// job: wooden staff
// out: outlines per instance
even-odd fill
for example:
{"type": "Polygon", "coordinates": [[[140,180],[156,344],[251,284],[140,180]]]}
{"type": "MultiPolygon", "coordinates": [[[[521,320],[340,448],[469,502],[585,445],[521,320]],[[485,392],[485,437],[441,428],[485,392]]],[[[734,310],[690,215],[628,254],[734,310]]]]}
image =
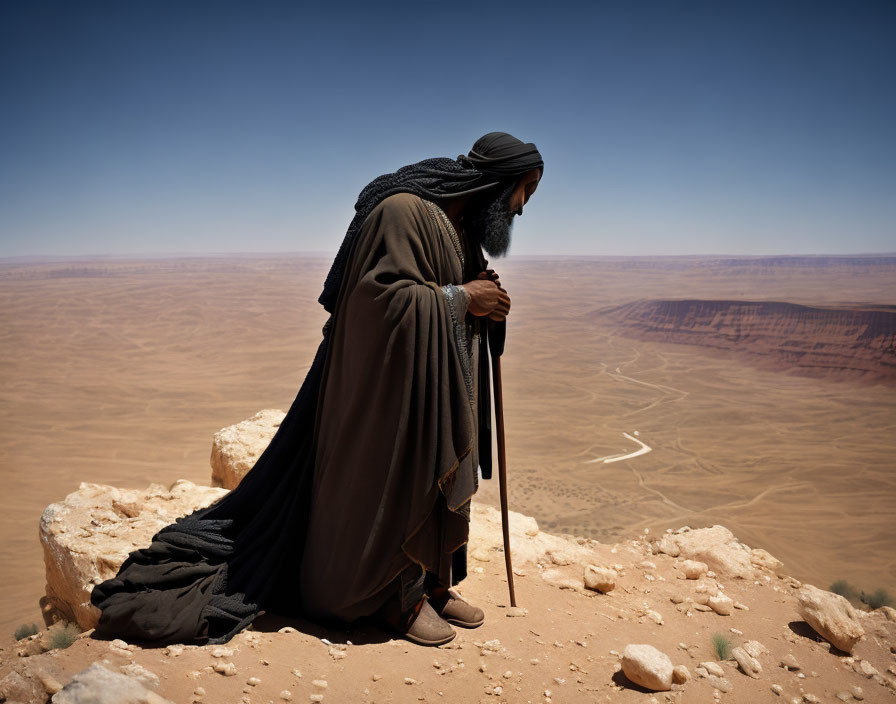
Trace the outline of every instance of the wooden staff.
{"type": "Polygon", "coordinates": [[[507,490],[505,434],[503,410],[502,380],[500,359],[503,351],[506,327],[506,320],[497,325],[490,321],[489,330],[489,346],[491,354],[493,384],[494,388],[494,397],[499,468],[499,483],[504,550],[510,601],[512,608],[516,606],[510,546],[509,521],[507,490]]]}

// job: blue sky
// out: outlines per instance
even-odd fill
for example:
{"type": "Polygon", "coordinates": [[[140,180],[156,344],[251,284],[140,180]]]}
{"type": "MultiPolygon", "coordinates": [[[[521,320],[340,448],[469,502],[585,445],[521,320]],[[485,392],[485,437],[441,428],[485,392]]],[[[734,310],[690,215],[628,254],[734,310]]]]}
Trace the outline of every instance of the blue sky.
{"type": "Polygon", "coordinates": [[[380,3],[218,2],[50,2],[5,0],[0,9],[0,257],[26,255],[324,251],[334,253],[346,230],[358,192],[373,177],[422,158],[464,154],[485,131],[504,130],[539,146],[546,163],[544,180],[514,230],[511,254],[770,254],[896,252],[896,2],[648,2],[380,3]]]}

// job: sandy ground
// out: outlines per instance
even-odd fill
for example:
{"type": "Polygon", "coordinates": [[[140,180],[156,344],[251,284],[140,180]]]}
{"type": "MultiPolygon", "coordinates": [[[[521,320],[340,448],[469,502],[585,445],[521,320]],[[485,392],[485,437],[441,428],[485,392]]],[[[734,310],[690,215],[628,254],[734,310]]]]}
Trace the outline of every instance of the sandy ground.
{"type": "MultiPolygon", "coordinates": [[[[460,590],[466,599],[486,610],[486,622],[477,629],[457,628],[457,638],[438,648],[415,646],[368,623],[346,630],[328,629],[305,621],[265,615],[227,643],[224,658],[213,656],[217,646],[179,648],[174,653],[163,648],[134,649],[128,653],[86,635],[69,648],[23,659],[14,656],[15,645],[0,652],[0,679],[11,669],[27,667],[53,675],[61,685],[94,661],[114,670],[133,661],[161,678],[156,691],[177,703],[239,704],[245,694],[252,703],[284,702],[279,693],[288,689],[293,701],[308,702],[313,694],[324,694],[323,702],[405,703],[418,702],[485,702],[575,704],[582,702],[699,704],[713,701],[714,681],[696,676],[699,663],[718,660],[711,644],[714,633],[728,637],[734,646],[757,639],[769,652],[758,657],[763,671],[757,680],[747,676],[730,660],[721,662],[729,688],[719,699],[725,704],[794,701],[806,692],[822,702],[838,702],[834,695],[860,686],[866,703],[894,702],[893,690],[854,671],[853,657],[834,649],[808,628],[796,612],[796,592],[789,579],[719,580],[729,597],[748,607],[725,616],[711,612],[679,611],[669,597],[695,598],[700,582],[681,579],[674,558],[646,553],[643,541],[599,546],[595,562],[624,566],[616,589],[605,595],[583,590],[562,589],[542,579],[536,564],[525,563],[514,578],[517,604],[528,611],[526,616],[507,618],[509,602],[503,556],[498,552],[465,580],[460,590]],[[692,678],[681,690],[653,693],[629,681],[619,670],[619,655],[629,643],[648,643],[666,653],[675,665],[687,666],[692,678]],[[219,661],[234,663],[237,673],[227,678],[209,667],[219,661]],[[787,653],[797,658],[801,671],[788,671],[778,665],[787,653]],[[645,614],[649,608],[663,617],[660,625],[645,614]],[[638,567],[646,557],[656,568],[638,567]],[[782,687],[782,696],[772,693],[772,684],[782,687]],[[286,625],[298,632],[278,633],[286,625]],[[205,694],[192,696],[199,686],[205,694]]],[[[894,660],[887,646],[896,642],[896,625],[879,614],[877,619],[863,619],[866,635],[852,653],[888,676],[894,660]]],[[[581,584],[580,565],[552,569],[581,584]]]]}
{"type": "MultiPolygon", "coordinates": [[[[823,587],[841,577],[868,591],[882,586],[896,593],[896,558],[891,545],[896,513],[896,408],[892,387],[859,385],[758,370],[717,352],[625,339],[587,319],[587,313],[605,305],[649,297],[765,298],[803,303],[896,303],[896,279],[892,271],[730,270],[684,265],[631,268],[620,261],[512,259],[493,262],[513,300],[503,364],[511,508],[536,517],[543,529],[612,541],[649,529],[723,523],[748,545],[765,548],[784,562],[788,574],[823,587]],[[611,464],[588,461],[637,449],[623,434],[636,431],[651,453],[611,464]]],[[[22,622],[41,622],[37,602],[43,591],[43,562],[37,534],[41,509],[88,481],[133,488],[184,478],[207,484],[211,434],[264,408],[288,408],[311,361],[326,316],[316,301],[330,261],[284,257],[252,260],[212,259],[0,266],[0,471],[4,489],[0,517],[0,561],[7,566],[0,602],[0,633],[7,634],[22,622]]],[[[497,482],[482,482],[478,500],[497,505],[497,482]]]]}

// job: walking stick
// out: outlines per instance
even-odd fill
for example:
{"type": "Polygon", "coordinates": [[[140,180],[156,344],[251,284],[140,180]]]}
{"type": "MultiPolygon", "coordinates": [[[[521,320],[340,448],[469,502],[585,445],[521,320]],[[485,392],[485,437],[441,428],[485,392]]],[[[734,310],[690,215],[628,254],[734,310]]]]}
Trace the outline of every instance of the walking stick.
{"type": "Polygon", "coordinates": [[[506,320],[501,322],[489,321],[488,338],[488,344],[491,355],[496,423],[497,443],[499,467],[499,483],[503,539],[508,586],[511,606],[516,606],[510,546],[506,469],[505,431],[504,426],[502,383],[500,357],[503,352],[506,335],[506,320]]]}

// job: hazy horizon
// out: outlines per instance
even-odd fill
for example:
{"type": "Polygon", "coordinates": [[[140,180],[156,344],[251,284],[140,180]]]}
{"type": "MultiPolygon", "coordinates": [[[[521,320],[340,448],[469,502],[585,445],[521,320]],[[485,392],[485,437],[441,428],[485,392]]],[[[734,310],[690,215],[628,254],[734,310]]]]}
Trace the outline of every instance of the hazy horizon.
{"type": "MultiPolygon", "coordinates": [[[[284,251],[159,252],[105,253],[69,254],[31,254],[0,256],[0,263],[15,262],[34,262],[107,260],[218,257],[223,258],[289,256],[319,259],[332,259],[337,252],[314,250],[282,250],[284,251]]],[[[507,256],[490,260],[491,264],[497,266],[502,262],[512,259],[559,259],[578,258],[598,260],[605,259],[652,259],[656,258],[671,259],[727,258],[738,259],[791,258],[850,258],[873,257],[896,257],[896,251],[888,252],[860,252],[842,253],[820,252],[804,253],[782,252],[771,252],[756,254],[740,254],[721,252],[713,252],[686,254],[648,254],[626,255],[577,253],[545,254],[511,254],[507,256]]]]}

